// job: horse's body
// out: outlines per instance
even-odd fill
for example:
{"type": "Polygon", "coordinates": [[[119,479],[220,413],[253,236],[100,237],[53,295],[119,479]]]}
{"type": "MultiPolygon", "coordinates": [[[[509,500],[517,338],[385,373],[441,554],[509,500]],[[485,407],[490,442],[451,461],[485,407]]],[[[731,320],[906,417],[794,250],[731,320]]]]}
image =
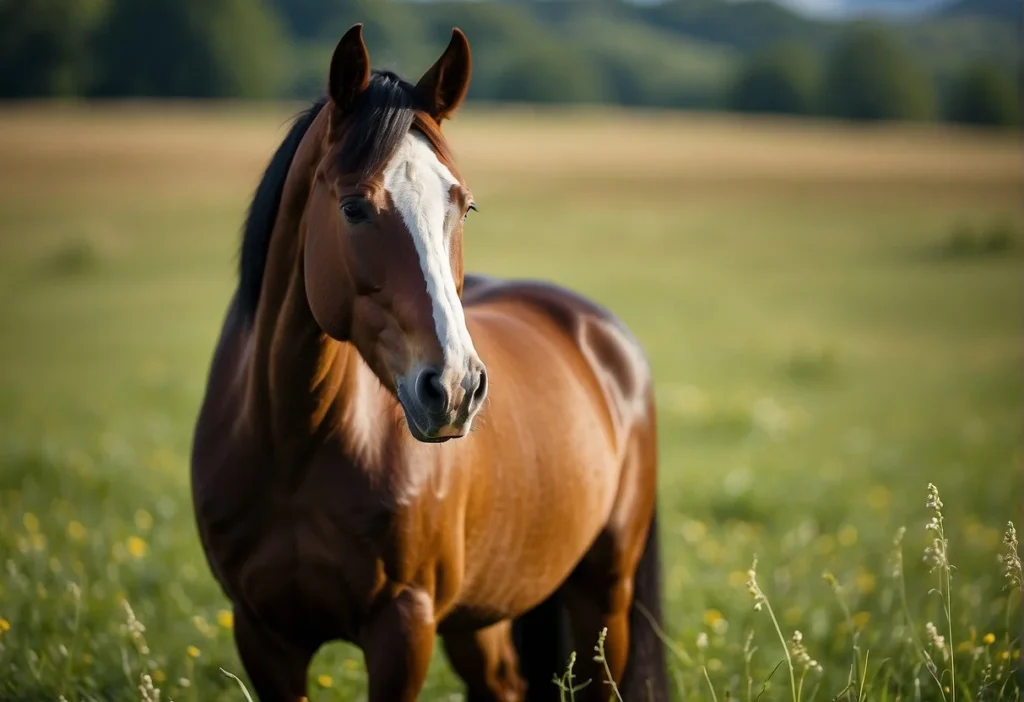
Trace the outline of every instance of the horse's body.
{"type": "Polygon", "coordinates": [[[651,379],[642,351],[623,325],[593,303],[558,287],[536,282],[506,282],[461,275],[461,228],[456,219],[443,215],[451,283],[444,282],[445,262],[429,261],[430,206],[424,171],[434,169],[449,193],[466,193],[435,127],[462,99],[468,77],[468,48],[460,34],[417,89],[426,84],[448,111],[418,110],[413,130],[400,133],[377,169],[362,170],[358,179],[331,174],[334,144],[358,126],[358,95],[376,90],[359,65],[366,50],[357,29],[343,38],[332,64],[331,95],[298,120],[270,164],[252,205],[242,252],[242,282],[224,321],[196,431],[193,460],[193,491],[199,530],[212,570],[233,603],[238,651],[260,700],[296,702],[304,697],[308,664],[321,644],[338,638],[358,644],[366,656],[371,700],[415,700],[425,677],[436,633],[473,699],[558,698],[552,676],[565,668],[559,601],[567,607],[580,660],[576,676],[595,680],[581,695],[607,698],[603,668],[589,660],[600,631],[607,627],[606,653],[611,675],[630,699],[662,699],[666,693],[663,654],[646,617],[660,617],[655,511],[657,453],[651,379]],[[350,195],[322,209],[332,176],[340,183],[383,180],[387,194],[353,207],[350,195]],[[418,151],[426,144],[438,149],[437,163],[418,151]],[[403,202],[418,202],[419,212],[402,211],[403,202]],[[403,173],[416,187],[402,189],[403,173]],[[386,218],[389,206],[405,216],[386,218]]]}

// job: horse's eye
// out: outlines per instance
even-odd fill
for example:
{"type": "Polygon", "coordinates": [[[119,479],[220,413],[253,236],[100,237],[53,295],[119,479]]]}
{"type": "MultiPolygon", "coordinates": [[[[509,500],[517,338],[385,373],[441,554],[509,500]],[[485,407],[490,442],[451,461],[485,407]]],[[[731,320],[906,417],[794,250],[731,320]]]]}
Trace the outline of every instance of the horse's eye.
{"type": "Polygon", "coordinates": [[[350,224],[365,222],[368,218],[368,213],[363,203],[357,200],[347,200],[342,202],[341,207],[342,212],[350,224]]]}

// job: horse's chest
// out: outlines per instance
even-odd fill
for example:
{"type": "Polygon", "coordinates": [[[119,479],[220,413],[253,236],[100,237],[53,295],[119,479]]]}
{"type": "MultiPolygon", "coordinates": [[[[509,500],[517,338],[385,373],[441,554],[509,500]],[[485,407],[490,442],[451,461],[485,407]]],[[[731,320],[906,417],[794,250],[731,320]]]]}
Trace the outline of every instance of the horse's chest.
{"type": "Polygon", "coordinates": [[[321,516],[279,508],[273,517],[265,521],[252,541],[237,572],[237,598],[263,619],[277,626],[319,632],[322,638],[352,638],[357,630],[360,619],[384,584],[378,561],[370,549],[361,548],[357,540],[340,528],[324,523],[321,516]]]}
{"type": "Polygon", "coordinates": [[[456,580],[448,571],[453,560],[434,548],[437,544],[419,506],[398,504],[381,494],[362,492],[351,485],[344,489],[326,483],[307,487],[286,499],[267,502],[261,520],[246,527],[250,537],[234,541],[233,571],[234,598],[242,601],[258,615],[276,626],[318,631],[318,637],[352,639],[367,614],[393,584],[414,585],[437,595],[441,599],[451,599],[452,595],[437,591],[437,582],[445,583],[446,588],[456,580]]]}

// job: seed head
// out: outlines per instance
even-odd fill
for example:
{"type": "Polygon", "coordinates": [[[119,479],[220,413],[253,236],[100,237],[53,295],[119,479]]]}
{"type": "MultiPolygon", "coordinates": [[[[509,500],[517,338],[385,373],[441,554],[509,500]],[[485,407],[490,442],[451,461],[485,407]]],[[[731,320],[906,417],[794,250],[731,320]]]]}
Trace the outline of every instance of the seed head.
{"type": "Polygon", "coordinates": [[[944,539],[935,538],[930,546],[926,547],[924,554],[924,561],[929,567],[931,572],[938,568],[944,568],[948,567],[948,562],[946,554],[946,547],[948,542],[944,539]]]}
{"type": "Polygon", "coordinates": [[[813,670],[820,673],[823,670],[821,665],[815,660],[811,658],[806,648],[802,642],[802,633],[797,629],[793,634],[789,643],[790,654],[794,662],[799,668],[807,670],[813,670]]]}
{"type": "Polygon", "coordinates": [[[895,579],[902,577],[903,567],[902,541],[906,531],[905,527],[901,526],[896,533],[893,539],[893,548],[890,559],[891,571],[891,576],[895,579]]]}
{"type": "Polygon", "coordinates": [[[926,633],[929,641],[935,649],[942,653],[944,660],[947,660],[949,653],[943,636],[939,634],[937,629],[933,622],[927,622],[926,627],[926,633]]]}
{"type": "Polygon", "coordinates": [[[748,578],[747,583],[748,591],[754,600],[754,611],[760,611],[766,599],[757,582],[756,574],[757,558],[755,555],[751,567],[748,571],[748,578]]]}
{"type": "Polygon", "coordinates": [[[1011,586],[1023,588],[1022,581],[1024,581],[1024,570],[1019,555],[1019,549],[1015,527],[1012,522],[1008,522],[1006,531],[1003,537],[1004,553],[1001,558],[1004,566],[1004,576],[1010,582],[1011,586]]]}

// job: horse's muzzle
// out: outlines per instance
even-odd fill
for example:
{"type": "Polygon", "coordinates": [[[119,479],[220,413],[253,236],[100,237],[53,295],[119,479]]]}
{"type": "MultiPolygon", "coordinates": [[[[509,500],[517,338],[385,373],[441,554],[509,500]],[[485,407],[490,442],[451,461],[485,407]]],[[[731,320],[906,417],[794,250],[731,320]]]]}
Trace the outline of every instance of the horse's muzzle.
{"type": "Polygon", "coordinates": [[[423,366],[397,383],[398,399],[402,406],[412,435],[421,442],[436,443],[464,436],[468,433],[473,420],[486,398],[488,387],[486,370],[481,362],[474,358],[469,361],[467,369],[460,374],[439,366],[423,366]]]}

